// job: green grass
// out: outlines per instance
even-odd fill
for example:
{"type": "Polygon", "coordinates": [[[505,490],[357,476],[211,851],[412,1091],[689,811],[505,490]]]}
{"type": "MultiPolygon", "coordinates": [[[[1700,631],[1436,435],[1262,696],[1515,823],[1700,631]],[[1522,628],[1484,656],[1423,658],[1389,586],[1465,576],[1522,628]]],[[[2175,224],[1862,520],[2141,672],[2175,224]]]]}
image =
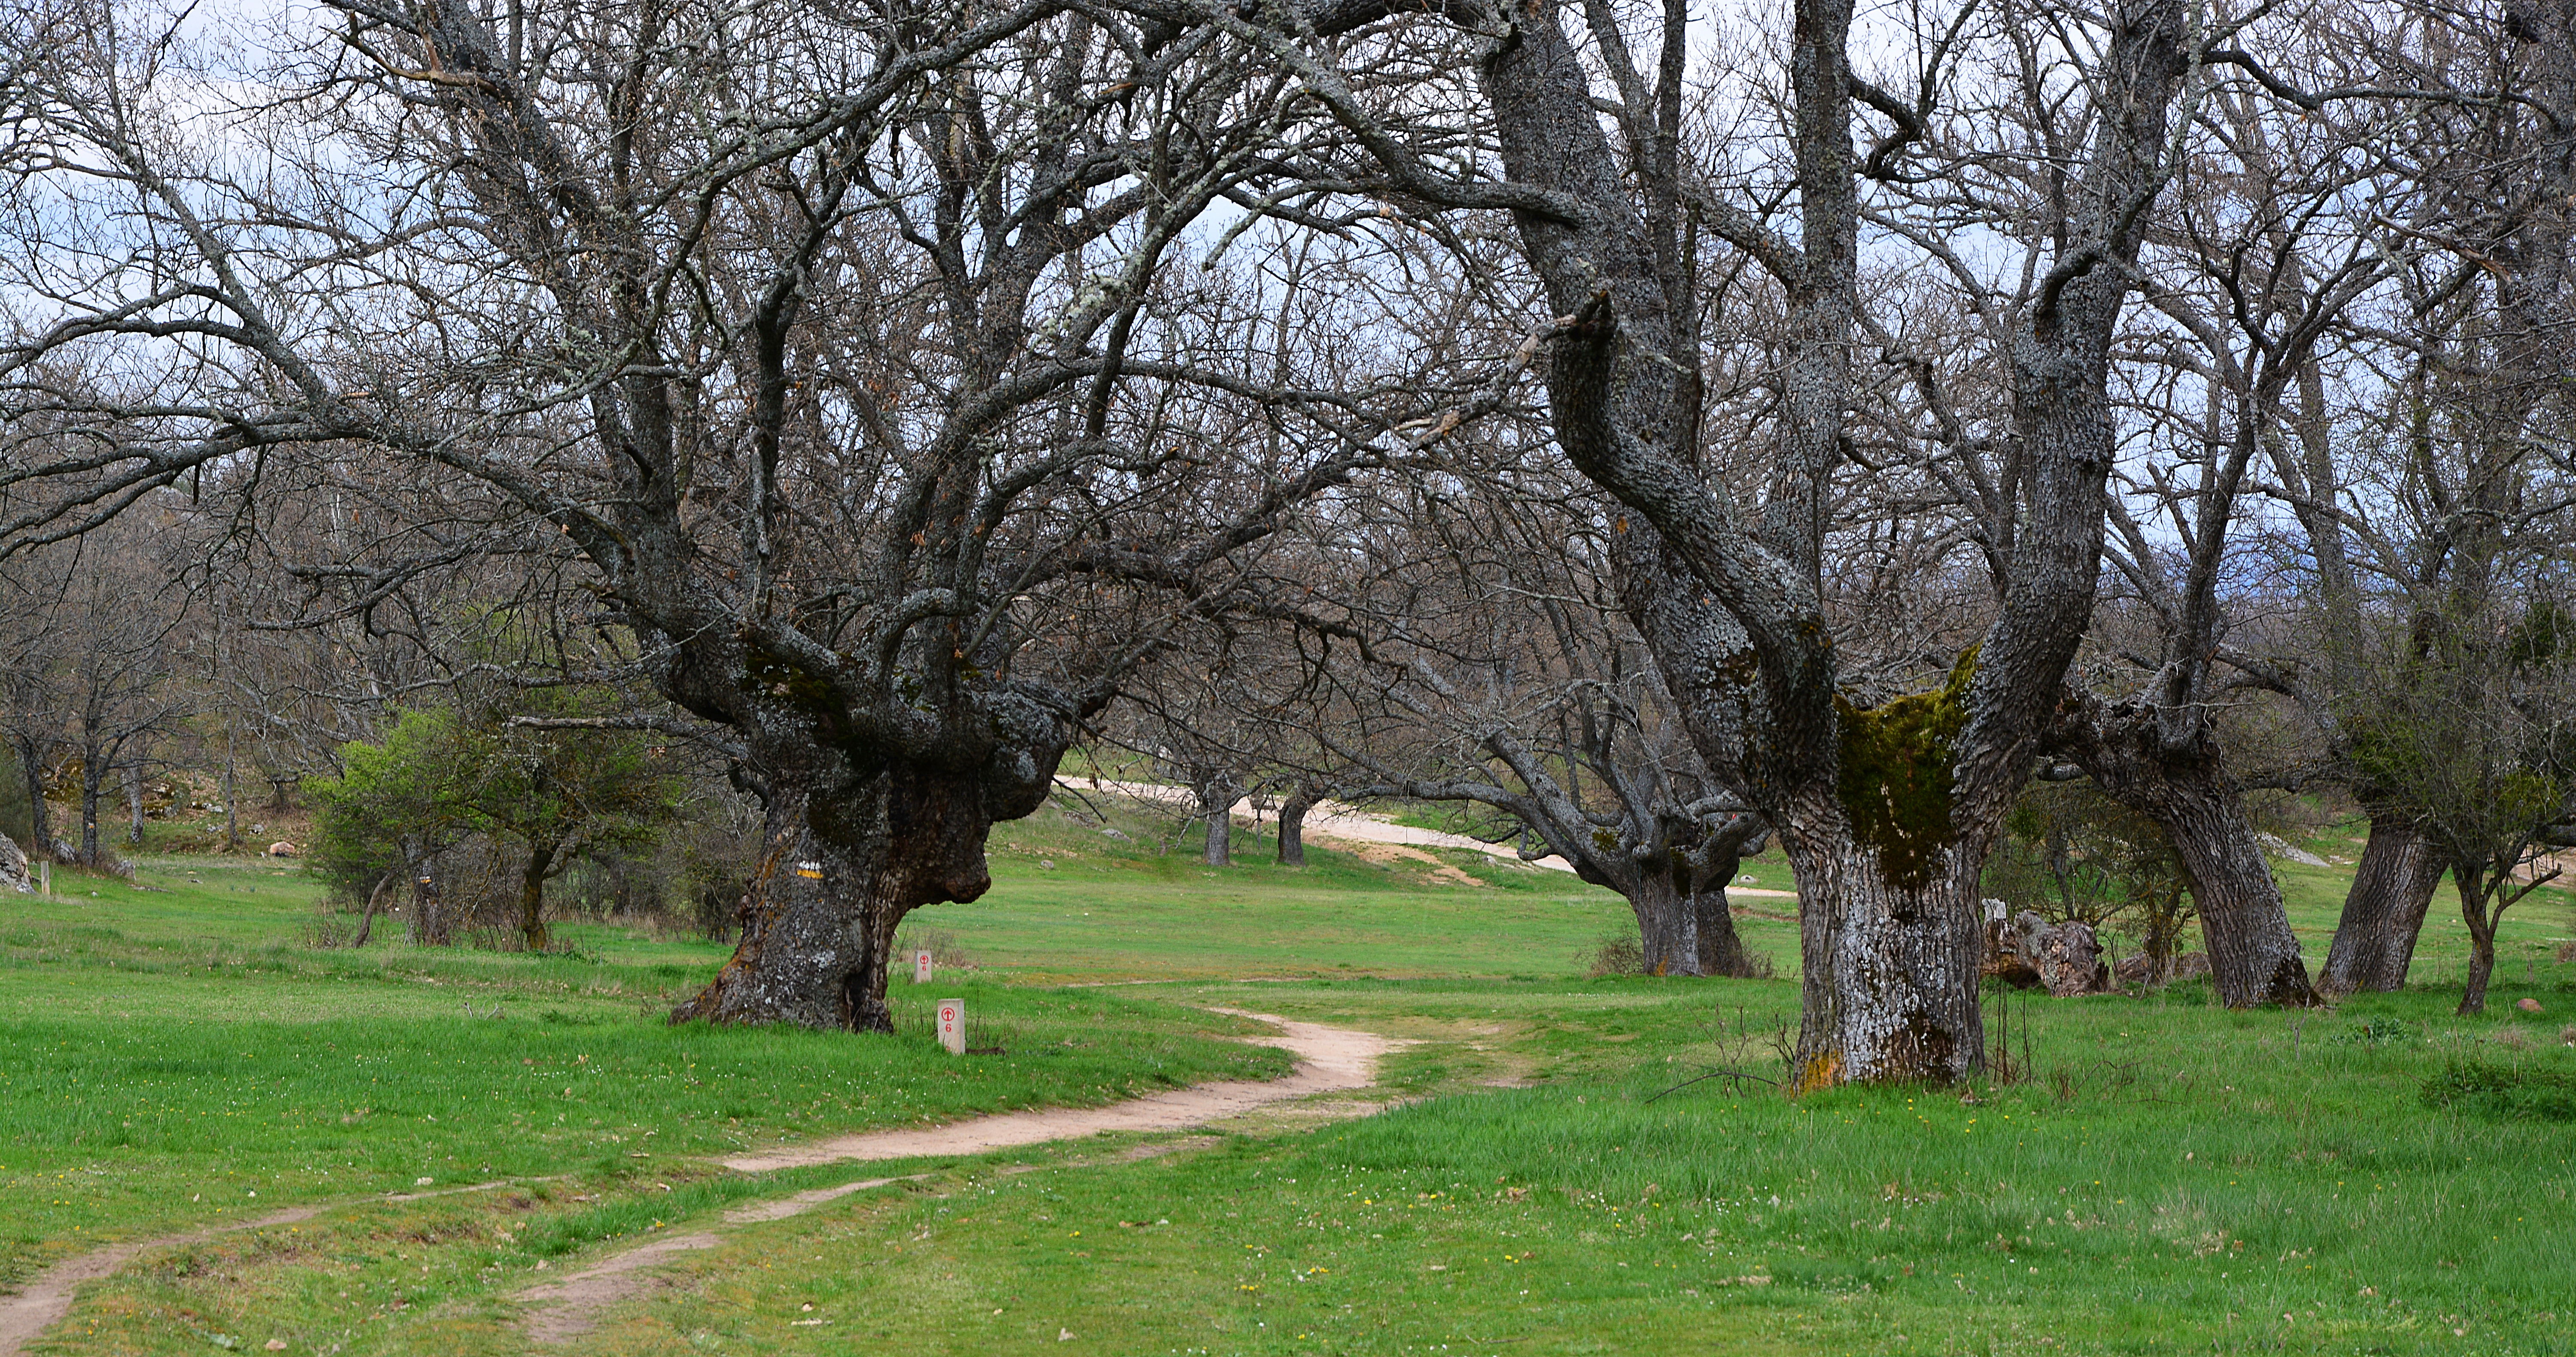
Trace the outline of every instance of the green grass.
{"type": "Polygon", "coordinates": [[[1094,1104],[1209,1078],[1272,1076],[1286,1068],[1280,1053],[1213,1037],[1258,1027],[1121,990],[1040,990],[952,976],[935,997],[964,996],[971,1019],[1005,1036],[1007,1054],[954,1061],[927,1035],[929,997],[894,991],[901,1038],[868,1042],[794,1030],[666,1027],[660,1016],[715,969],[723,949],[635,937],[594,924],[566,928],[581,953],[538,957],[389,945],[358,952],[300,947],[293,940],[311,912],[311,887],[261,866],[209,861],[147,865],[139,892],[112,879],[56,878],[65,902],[14,902],[0,937],[0,1282],[95,1241],[159,1234],[294,1203],[438,1183],[606,1170],[642,1156],[683,1159],[825,1133],[1049,1104],[1094,1104]]]}
{"type": "Polygon", "coordinates": [[[2040,1078],[1961,1099],[1955,1090],[1853,1090],[1793,1102],[1709,1083],[1656,1097],[1785,1013],[1781,985],[1624,982],[1270,988],[1269,1006],[1419,1031],[1462,1022],[1509,1028],[1556,1062],[1547,1086],[1450,1094],[1305,1136],[1248,1138],[1138,1166],[1005,1174],[963,1165],[934,1192],[888,1193],[748,1232],[681,1265],[675,1287],[630,1305],[593,1350],[838,1352],[885,1341],[926,1353],[1055,1352],[1060,1332],[1115,1352],[1325,1353],[1494,1352],[2568,1352],[2571,1151],[2562,1127],[2426,1113],[2415,1095],[2423,1075],[2463,1048],[2576,1066],[2513,1023],[2454,1022],[2433,995],[2379,997],[2359,1009],[2415,1029],[2405,1041],[2357,1039],[2357,1011],[2304,1020],[2150,999],[2031,1006],[2040,1078]]]}
{"type": "MultiPolygon", "coordinates": [[[[2548,891],[2511,915],[2489,1015],[2453,1017],[2464,930],[2438,901],[2410,990],[2315,1014],[2229,1013],[2198,983],[2145,997],[2010,1001],[2022,1081],[1959,1090],[1847,1090],[1789,1102],[1758,1083],[1694,1078],[1720,1068],[1775,1076],[1796,983],[1579,978],[1625,905],[1561,875],[1442,853],[1483,885],[1437,884],[1428,864],[1319,851],[1305,870],[1270,867],[1266,844],[1238,837],[1246,866],[1209,874],[1188,846],[1163,854],[1144,812],[1111,807],[1121,839],[1054,812],[1002,829],[987,900],[918,912],[974,962],[933,988],[1010,1029],[1011,1056],[953,1061],[925,1042],[662,1027],[657,1016],[714,968],[722,948],[599,923],[567,924],[573,959],[378,946],[359,953],[302,946],[311,888],[265,864],[170,858],[146,865],[147,893],[85,879],[67,903],[6,903],[0,933],[0,1241],[12,1275],[77,1248],[311,1200],[352,1203],[316,1219],[149,1256],[88,1292],[48,1353],[180,1353],[280,1339],[294,1352],[517,1354],[513,1292],[643,1236],[710,1225],[741,1199],[890,1174],[926,1174],[686,1253],[570,1352],[1410,1353],[2573,1352],[2576,1155],[2568,1123],[2533,1113],[2576,1078],[2576,970],[2546,959],[2569,930],[2565,898],[2548,891]],[[1133,1163],[1129,1136],[983,1157],[737,1176],[707,1162],[729,1147],[1278,1069],[1278,1055],[1220,1040],[1245,1028],[1203,1004],[1358,1025],[1414,1041],[1382,1068],[1383,1114],[1333,1125],[1257,1122],[1133,1163]],[[392,1202],[418,1179],[506,1188],[392,1202]]],[[[2336,868],[2281,867],[2295,922],[2318,962],[2343,895],[2336,868]]],[[[1794,975],[1786,902],[1758,901],[1740,925],[1794,975]]],[[[1789,884],[1776,855],[1746,865],[1764,886],[1789,884]]]]}

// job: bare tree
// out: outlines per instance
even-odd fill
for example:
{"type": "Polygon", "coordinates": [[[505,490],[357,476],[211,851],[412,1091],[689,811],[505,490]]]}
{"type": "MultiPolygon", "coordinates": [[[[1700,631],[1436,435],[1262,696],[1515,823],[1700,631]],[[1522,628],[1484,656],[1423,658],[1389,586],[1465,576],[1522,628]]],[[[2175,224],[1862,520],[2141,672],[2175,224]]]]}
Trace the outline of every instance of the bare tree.
{"type": "Polygon", "coordinates": [[[1615,531],[1625,600],[1711,773],[1775,827],[1799,876],[1806,1010],[1796,1060],[1799,1083],[1960,1077],[1983,1059],[1973,979],[1982,947],[1974,905],[1982,854],[2021,780],[2092,603],[2112,442],[2106,368],[2150,207],[2172,171],[2171,111],[2208,64],[2183,4],[2145,0],[2093,17],[2052,9],[1979,11],[2008,109],[1939,107],[1961,56],[1957,26],[1914,34],[1900,94],[1858,74],[1847,57],[1853,10],[1837,0],[1796,3],[1778,66],[1791,95],[1777,143],[1779,193],[1747,205],[1721,187],[1736,176],[1683,158],[1691,41],[1684,7],[1669,4],[1640,64],[1616,6],[1447,4],[1417,23],[1378,0],[1308,6],[1301,29],[1271,29],[1231,10],[1193,9],[1191,17],[1259,47],[1340,119],[1376,192],[1433,211],[1507,210],[1526,266],[1561,326],[1546,370],[1550,420],[1564,453],[1623,506],[1615,531]],[[2031,247],[2031,267],[2001,294],[1963,267],[2011,380],[2009,402],[1955,440],[1970,455],[1978,544],[1995,572],[1996,620],[1943,686],[1872,707],[1843,696],[1823,561],[1855,408],[1867,402],[1855,351],[1874,333],[1861,305],[1860,238],[1866,220],[1884,241],[1951,265],[1946,221],[1884,222],[1863,184],[2008,164],[2023,155],[2040,167],[1996,228],[2031,247]],[[1784,306],[1759,466],[1760,509],[1747,513],[1713,482],[1701,365],[1703,232],[1774,277],[1784,306]],[[1468,163],[1413,110],[1443,104],[1410,88],[1371,98],[1372,26],[1440,45],[1474,83],[1458,93],[1494,139],[1498,165],[1468,163]],[[1867,152],[1853,143],[1861,102],[1891,127],[1867,152]],[[1796,186],[1795,228],[1762,219],[1796,186]]]}
{"type": "MultiPolygon", "coordinates": [[[[51,638],[55,708],[51,742],[60,746],[77,778],[75,862],[98,868],[114,862],[103,841],[101,807],[113,788],[135,776],[154,738],[173,733],[191,709],[193,693],[173,679],[174,661],[189,603],[153,539],[169,540],[171,524],[137,517],[89,538],[60,546],[17,564],[22,601],[39,611],[41,633],[51,638]]],[[[42,715],[33,711],[18,740],[22,759],[48,741],[36,735],[42,715]]]]}
{"type": "MultiPolygon", "coordinates": [[[[315,591],[306,616],[366,616],[402,581],[477,553],[511,552],[592,594],[677,715],[637,714],[630,724],[720,726],[770,819],[737,956],[678,1016],[888,1030],[883,984],[894,922],[915,906],[981,894],[987,828],[1039,806],[1062,750],[1178,616],[1295,609],[1269,597],[1257,550],[1306,504],[1413,441],[1393,428],[1474,394],[1475,374],[1407,376],[1371,396],[1281,379],[1271,355],[1332,364],[1365,338],[1304,328],[1226,268],[1183,274],[1170,265],[1210,244],[1198,224],[1265,166],[1288,85],[1214,35],[1177,44],[1047,0],[937,7],[888,20],[836,11],[585,4],[502,13],[348,0],[317,27],[282,29],[262,80],[294,96],[218,117],[180,74],[186,42],[127,32],[112,6],[43,58],[29,115],[44,151],[16,191],[76,204],[86,235],[13,254],[9,285],[60,300],[0,362],[16,411],[98,431],[77,457],[12,456],[0,473],[0,547],[69,538],[174,488],[239,504],[268,493],[266,471],[364,455],[410,492],[396,517],[297,567],[315,591]],[[43,361],[103,353],[155,377],[96,395],[31,378],[43,361]]],[[[20,243],[54,228],[21,211],[20,243]]]]}

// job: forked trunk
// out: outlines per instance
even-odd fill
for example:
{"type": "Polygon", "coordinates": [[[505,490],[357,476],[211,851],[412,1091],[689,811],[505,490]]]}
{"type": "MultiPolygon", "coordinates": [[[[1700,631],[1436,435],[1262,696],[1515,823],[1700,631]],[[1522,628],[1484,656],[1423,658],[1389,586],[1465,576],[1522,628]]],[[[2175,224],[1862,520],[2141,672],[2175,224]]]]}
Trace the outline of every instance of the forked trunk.
{"type": "Polygon", "coordinates": [[[1804,1012],[1792,1072],[1793,1086],[1804,1091],[1846,1082],[1955,1081],[1985,1068],[1977,984],[1983,946],[1978,887],[1983,845],[1954,838],[1931,846],[1920,884],[1891,879],[1878,851],[1836,826],[1776,822],[1796,878],[1800,898],[1804,1012]]]}
{"type": "Polygon", "coordinates": [[[897,769],[869,774],[852,787],[813,788],[778,779],[770,787],[765,846],[746,893],[744,932],[736,951],[710,985],[671,1014],[672,1022],[776,1023],[880,1033],[893,1031],[886,999],[887,969],[896,925],[910,910],[929,903],[973,901],[991,885],[983,850],[991,822],[978,781],[968,775],[897,769]]]}
{"type": "Polygon", "coordinates": [[[2374,810],[2369,835],[2348,894],[2326,964],[2318,977],[2318,990],[2334,997],[2360,991],[2391,992],[2403,989],[2413,954],[2445,866],[2414,819],[2395,810],[2374,810]]]}

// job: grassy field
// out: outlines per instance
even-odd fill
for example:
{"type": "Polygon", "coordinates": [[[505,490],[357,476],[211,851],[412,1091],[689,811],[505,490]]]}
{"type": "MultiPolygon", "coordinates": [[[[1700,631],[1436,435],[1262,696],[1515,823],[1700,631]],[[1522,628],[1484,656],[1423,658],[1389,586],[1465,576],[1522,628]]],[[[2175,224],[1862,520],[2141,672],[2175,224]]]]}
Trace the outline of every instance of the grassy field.
{"type": "MultiPolygon", "coordinates": [[[[2464,930],[2438,908],[2410,990],[2315,1014],[2228,1013],[2197,983],[2149,996],[2007,1002],[2023,1078],[1959,1090],[1853,1090],[1792,1101],[1716,1070],[1775,1076],[1795,984],[1584,977],[1625,906],[1558,873],[1437,854],[1483,884],[1435,884],[1434,862],[1318,853],[1313,867],[1202,869],[1140,814],[1114,836],[1050,813],[997,834],[993,894],[914,917],[973,968],[933,988],[991,1019],[1010,1055],[950,1060],[916,1030],[889,1041],[662,1027],[658,1016],[714,968],[721,948],[597,923],[568,925],[572,956],[310,947],[311,887],[262,863],[160,858],[130,886],[80,878],[59,902],[0,901],[0,1274],[12,1279],[93,1243],[154,1236],[301,1202],[341,1204],[313,1219],[152,1253],[92,1288],[38,1352],[174,1353],[282,1342],[298,1353],[522,1353],[516,1290],[659,1231],[710,1227],[733,1202],[890,1174],[925,1174],[792,1219],[723,1230],[567,1351],[1425,1353],[2576,1352],[2576,1126],[2482,1106],[2427,1107],[2424,1082],[2464,1059],[2530,1075],[2576,1074],[2576,969],[2550,960],[2571,929],[2565,897],[2548,890],[2511,916],[2490,1015],[2453,1018],[2464,930]],[[1414,1041],[1382,1069],[1381,1114],[1322,1126],[1291,1115],[1227,1125],[1217,1136],[1101,1139],[983,1158],[732,1175],[707,1159],[731,1148],[1038,1103],[1092,1103],[1182,1081],[1274,1073],[1284,1064],[1210,1004],[1360,1026],[1414,1041]]],[[[2341,898],[2337,869],[2282,867],[2297,926],[2319,960],[2341,898]]],[[[1762,901],[1740,921],[1754,947],[1795,972],[1788,902],[1762,901]]],[[[1777,860],[1748,864],[1763,885],[1788,885],[1777,860]]]]}

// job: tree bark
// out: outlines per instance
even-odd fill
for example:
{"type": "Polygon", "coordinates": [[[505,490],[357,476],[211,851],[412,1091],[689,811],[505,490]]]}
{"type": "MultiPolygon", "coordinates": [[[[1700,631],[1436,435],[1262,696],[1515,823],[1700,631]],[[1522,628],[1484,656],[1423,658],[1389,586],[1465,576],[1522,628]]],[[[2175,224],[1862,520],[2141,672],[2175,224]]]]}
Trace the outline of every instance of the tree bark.
{"type": "Polygon", "coordinates": [[[230,718],[228,718],[226,741],[226,755],[221,787],[221,794],[224,800],[224,853],[229,854],[238,852],[240,843],[237,789],[237,758],[235,750],[235,738],[230,729],[230,718]]]}
{"type": "Polygon", "coordinates": [[[1721,884],[1712,887],[1704,886],[1690,893],[1689,904],[1696,921],[1699,973],[1708,976],[1742,978],[1753,977],[1755,969],[1734,925],[1725,886],[1721,884]]]}
{"type": "Polygon", "coordinates": [[[105,863],[100,834],[99,809],[104,793],[104,770],[97,751],[92,749],[85,752],[80,795],[80,813],[81,839],[78,853],[81,864],[96,869],[105,863]]]}
{"type": "Polygon", "coordinates": [[[2487,992],[2495,961],[2494,937],[2495,922],[2487,907],[2487,892],[2479,888],[2479,876],[2472,871],[2458,874],[2456,882],[2463,918],[2469,932],[2472,946],[2466,985],[2456,1011],[2460,1016],[2484,1012],[2487,992]]]}
{"type": "Polygon", "coordinates": [[[558,850],[555,844],[539,843],[533,845],[522,874],[520,907],[522,932],[526,950],[532,953],[543,953],[550,946],[550,937],[543,917],[544,885],[558,850]]]}
{"type": "Polygon", "coordinates": [[[22,739],[15,743],[30,808],[30,838],[28,849],[30,856],[51,860],[55,858],[54,839],[45,792],[40,749],[34,741],[22,739]]]}
{"type": "Polygon", "coordinates": [[[373,925],[383,902],[396,888],[399,869],[388,869],[370,892],[362,911],[361,924],[350,944],[352,949],[364,948],[370,939],[373,925]]]}
{"type": "Polygon", "coordinates": [[[1223,783],[1203,786],[1197,789],[1201,815],[1206,827],[1202,864],[1214,868],[1231,867],[1231,809],[1238,797],[1239,787],[1230,780],[1223,783]]]}
{"type": "Polygon", "coordinates": [[[2445,866],[2413,818],[2393,809],[2373,810],[2370,830],[2317,988],[2335,998],[2358,991],[2391,992],[2403,989],[2413,954],[2445,866]]]}
{"type": "Polygon", "coordinates": [[[887,965],[897,924],[913,909],[930,903],[975,901],[991,886],[983,849],[991,825],[995,816],[983,780],[972,773],[899,768],[878,771],[850,786],[772,779],[764,850],[748,887],[743,940],[714,981],[670,1016],[673,1023],[702,1019],[730,1023],[789,1022],[808,1027],[891,1034],[893,1028],[886,999],[887,965]]]}
{"type": "Polygon", "coordinates": [[[425,946],[446,946],[452,943],[452,924],[436,882],[426,870],[426,862],[407,852],[405,871],[411,879],[413,908],[410,931],[415,944],[425,946]]]}
{"type": "Polygon", "coordinates": [[[2198,907],[2214,983],[2222,1002],[2231,1007],[2275,1006],[2306,1007],[2320,1002],[2310,983],[2297,939],[2289,926],[2284,901],[2234,787],[2196,776],[2176,780],[2161,800],[2167,809],[2160,815],[2198,907]]]}
{"type": "Polygon", "coordinates": [[[1647,974],[1658,976],[1703,976],[1699,939],[1700,921],[1696,899],[1684,891],[1669,871],[1643,874],[1627,896],[1640,928],[1641,949],[1647,974]]]}
{"type": "Polygon", "coordinates": [[[1932,869],[1918,886],[1893,878],[1880,852],[1853,843],[1849,836],[1800,833],[1792,821],[1779,829],[1800,893],[1804,1015],[1792,1071],[1793,1087],[1810,1090],[1844,1082],[1954,1081],[1984,1067],[1982,1024],[1976,987],[1984,950],[1978,884],[1984,855],[1982,843],[1952,839],[1940,845],[1932,869]]]}
{"type": "Polygon", "coordinates": [[[1642,952],[1647,973],[1658,976],[1695,977],[1742,977],[1749,973],[1749,963],[1732,921],[1722,883],[1694,887],[1669,871],[1642,873],[1628,897],[1640,927],[1642,952]]]}
{"type": "Polygon", "coordinates": [[[1314,805],[1314,799],[1308,787],[1301,784],[1282,801],[1278,816],[1277,864],[1284,866],[1302,867],[1306,864],[1302,834],[1304,818],[1314,805]]]}
{"type": "Polygon", "coordinates": [[[139,848],[144,843],[144,819],[142,785],[139,767],[129,766],[122,771],[130,818],[129,844],[139,848]]]}
{"type": "Polygon", "coordinates": [[[2105,794],[2153,820],[2167,835],[2198,908],[2215,988],[2229,1007],[2310,1006],[2318,1003],[2279,889],[2214,736],[2196,721],[2178,745],[2167,743],[2157,709],[2124,703],[2113,707],[2077,694],[2061,705],[2061,720],[2051,734],[2055,747],[2090,775],[2105,794]]]}

